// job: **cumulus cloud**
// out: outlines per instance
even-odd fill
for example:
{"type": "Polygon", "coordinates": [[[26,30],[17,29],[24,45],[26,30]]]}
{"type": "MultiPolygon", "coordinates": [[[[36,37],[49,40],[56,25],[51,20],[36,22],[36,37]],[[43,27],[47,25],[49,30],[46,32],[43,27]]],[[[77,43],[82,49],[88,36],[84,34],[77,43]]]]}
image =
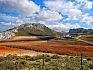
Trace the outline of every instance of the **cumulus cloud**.
{"type": "Polygon", "coordinates": [[[35,13],[40,11],[40,7],[33,2],[34,1],[24,0],[0,0],[0,4],[4,4],[8,6],[10,6],[18,10],[18,12],[19,10],[21,14],[22,13],[27,16],[31,16],[35,13]]]}
{"type": "Polygon", "coordinates": [[[87,2],[89,0],[75,0],[78,2],[87,2]]]}
{"type": "Polygon", "coordinates": [[[68,18],[71,20],[78,20],[78,19],[82,14],[81,10],[75,9],[68,9],[70,10],[67,9],[63,11],[65,12],[62,14],[68,15],[68,18]]]}
{"type": "MultiPolygon", "coordinates": [[[[45,0],[44,2],[46,6],[47,7],[51,10],[54,11],[59,12],[63,15],[66,15],[68,17],[66,18],[62,21],[66,21],[65,22],[69,20],[69,21],[72,20],[72,21],[77,20],[81,22],[79,23],[77,23],[77,26],[80,27],[80,25],[79,24],[83,22],[87,24],[87,25],[93,23],[93,16],[88,16],[90,15],[86,16],[86,12],[85,14],[84,11],[92,9],[93,5],[93,2],[88,0],[77,0],[73,1],[67,0],[45,0]]],[[[66,25],[61,23],[61,25],[55,26],[54,24],[55,28],[56,28],[56,27],[60,29],[62,28],[69,29],[68,27],[72,28],[71,27],[73,28],[74,27],[76,26],[76,23],[74,24],[72,24],[72,26],[68,24],[70,23],[66,23],[66,25]],[[64,26],[65,27],[61,27],[61,28],[57,26],[64,26]]]]}
{"type": "Polygon", "coordinates": [[[28,17],[28,16],[32,16],[32,18],[35,17],[39,16],[37,17],[42,20],[43,19],[48,21],[59,20],[63,17],[57,12],[43,9],[44,10],[40,10],[40,7],[33,2],[34,1],[24,0],[0,0],[1,5],[3,3],[4,4],[12,7],[19,11],[21,13],[22,13],[28,17]],[[39,15],[37,13],[37,16],[35,16],[35,12],[36,14],[38,11],[39,15]]]}
{"type": "Polygon", "coordinates": [[[68,32],[70,30],[68,29],[75,28],[81,28],[81,26],[77,23],[74,24],[68,23],[55,22],[50,22],[40,21],[37,23],[41,23],[54,30],[61,32],[63,31],[68,32]]]}
{"type": "Polygon", "coordinates": [[[84,22],[89,25],[92,24],[93,26],[93,16],[89,16],[89,14],[84,14],[86,15],[82,15],[82,22],[84,22]]]}
{"type": "Polygon", "coordinates": [[[74,2],[62,0],[49,0],[44,2],[46,6],[50,9],[54,11],[61,12],[63,15],[67,15],[71,20],[75,20],[79,17],[78,16],[82,14],[82,12],[79,8],[79,5],[76,5],[74,2]],[[55,3],[56,3],[56,4],[55,5],[55,3]]]}
{"type": "Polygon", "coordinates": [[[77,28],[82,27],[77,23],[72,24],[71,22],[66,22],[66,21],[70,20],[73,21],[77,21],[77,20],[85,23],[88,24],[89,24],[93,23],[93,16],[85,15],[87,14],[82,11],[89,10],[92,8],[93,4],[93,2],[92,2],[88,0],[74,0],[76,1],[72,0],[74,1],[70,0],[43,0],[45,5],[45,8],[41,9],[43,8],[40,8],[40,6],[36,4],[31,0],[0,0],[0,4],[3,4],[8,6],[9,7],[11,8],[9,9],[13,9],[17,10],[17,12],[21,15],[19,15],[15,17],[3,14],[0,14],[0,19],[3,19],[7,21],[12,21],[16,22],[14,24],[12,23],[7,23],[7,25],[19,25],[23,23],[35,22],[39,23],[38,22],[46,25],[51,28],[55,30],[62,31],[60,30],[64,30],[66,31],[71,28],[77,28]],[[65,16],[67,17],[64,17],[65,16]],[[65,21],[65,24],[64,22],[65,21]]]}
{"type": "Polygon", "coordinates": [[[52,10],[55,11],[60,12],[64,15],[66,15],[70,18],[69,19],[75,20],[79,18],[82,14],[83,13],[82,10],[89,9],[91,9],[93,4],[91,1],[85,0],[76,0],[77,2],[78,3],[64,0],[45,0],[44,2],[46,6],[47,7],[52,10]],[[56,3],[56,4],[55,5],[55,3],[56,3]]]}
{"type": "Polygon", "coordinates": [[[88,3],[87,1],[84,7],[84,9],[91,9],[93,4],[93,3],[89,1],[88,3]]]}
{"type": "Polygon", "coordinates": [[[55,11],[62,12],[63,9],[67,9],[74,8],[74,4],[71,2],[67,2],[64,0],[48,0],[44,1],[44,2],[46,6],[47,7],[52,10],[55,11]]]}
{"type": "Polygon", "coordinates": [[[28,22],[31,22],[30,18],[27,18],[27,17],[14,17],[14,16],[10,16],[5,14],[0,14],[0,20],[3,20],[6,21],[6,22],[2,22],[3,25],[14,25],[15,26],[21,25],[21,24],[28,23],[28,22]],[[7,23],[6,23],[7,22],[7,23]]]}
{"type": "Polygon", "coordinates": [[[1,14],[0,12],[0,18],[1,20],[10,21],[14,22],[20,18],[17,17],[9,16],[5,14],[1,14]]]}
{"type": "Polygon", "coordinates": [[[55,30],[58,31],[64,31],[68,32],[69,29],[74,28],[78,28],[82,27],[78,24],[77,23],[72,25],[73,24],[68,23],[62,24],[64,23],[58,23],[54,25],[49,25],[50,28],[55,30]]]}
{"type": "Polygon", "coordinates": [[[64,17],[60,16],[62,15],[57,12],[48,10],[42,10],[39,15],[40,20],[41,19],[45,19],[47,21],[54,21],[59,20],[63,18],[64,17]]]}

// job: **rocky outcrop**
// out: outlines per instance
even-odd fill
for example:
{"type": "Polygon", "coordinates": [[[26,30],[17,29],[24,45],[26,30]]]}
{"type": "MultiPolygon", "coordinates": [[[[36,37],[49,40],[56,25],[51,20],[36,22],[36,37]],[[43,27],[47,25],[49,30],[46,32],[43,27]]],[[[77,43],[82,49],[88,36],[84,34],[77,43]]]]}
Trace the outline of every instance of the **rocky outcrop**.
{"type": "Polygon", "coordinates": [[[15,34],[9,31],[1,33],[0,34],[0,40],[5,40],[10,38],[14,36],[15,36],[15,34]]]}
{"type": "Polygon", "coordinates": [[[15,30],[11,30],[0,33],[0,40],[3,40],[10,39],[10,38],[15,36],[15,33],[18,32],[14,29],[15,30]]]}

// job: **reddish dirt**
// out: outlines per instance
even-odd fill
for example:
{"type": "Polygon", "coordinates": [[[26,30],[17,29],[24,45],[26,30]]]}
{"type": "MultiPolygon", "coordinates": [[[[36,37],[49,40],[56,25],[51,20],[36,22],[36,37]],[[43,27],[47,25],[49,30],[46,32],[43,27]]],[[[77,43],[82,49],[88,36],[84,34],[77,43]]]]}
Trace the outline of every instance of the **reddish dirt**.
{"type": "Polygon", "coordinates": [[[12,47],[19,48],[23,49],[36,51],[40,52],[53,53],[64,55],[75,55],[76,56],[81,54],[82,52],[84,56],[93,56],[93,46],[90,45],[83,42],[81,42],[73,40],[62,40],[60,41],[47,41],[49,42],[45,41],[32,41],[18,42],[4,42],[0,43],[1,46],[12,47]]]}
{"type": "Polygon", "coordinates": [[[27,54],[25,53],[30,54],[34,52],[34,51],[27,50],[15,48],[11,48],[6,46],[0,46],[0,55],[4,55],[13,54],[21,54],[19,55],[23,54],[27,54]]]}

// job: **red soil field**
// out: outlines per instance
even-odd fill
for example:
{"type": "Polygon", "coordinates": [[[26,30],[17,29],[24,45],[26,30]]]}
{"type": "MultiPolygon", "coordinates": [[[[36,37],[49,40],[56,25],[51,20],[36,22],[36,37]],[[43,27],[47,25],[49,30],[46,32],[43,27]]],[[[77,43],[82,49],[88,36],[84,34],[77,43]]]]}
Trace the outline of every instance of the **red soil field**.
{"type": "Polygon", "coordinates": [[[36,52],[28,50],[27,50],[15,48],[12,48],[4,46],[0,46],[0,55],[4,55],[3,56],[10,54],[19,54],[17,55],[26,54],[31,54],[36,52]]]}
{"type": "Polygon", "coordinates": [[[22,42],[24,41],[20,42],[4,42],[0,43],[1,46],[11,47],[23,49],[27,50],[31,50],[41,52],[52,53],[56,54],[55,53],[57,54],[66,55],[72,55],[76,56],[81,54],[81,53],[85,56],[93,56],[93,46],[90,45],[86,43],[73,40],[62,40],[58,41],[26,41],[22,42]]]}

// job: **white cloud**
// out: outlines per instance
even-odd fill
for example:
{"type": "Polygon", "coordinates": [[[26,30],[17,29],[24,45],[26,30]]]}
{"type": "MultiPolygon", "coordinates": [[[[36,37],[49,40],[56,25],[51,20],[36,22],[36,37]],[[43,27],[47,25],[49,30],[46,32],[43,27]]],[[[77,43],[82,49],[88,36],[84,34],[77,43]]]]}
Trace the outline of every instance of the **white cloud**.
{"type": "Polygon", "coordinates": [[[79,17],[83,15],[82,9],[84,12],[84,10],[91,9],[93,5],[93,2],[86,0],[76,0],[78,3],[64,0],[45,0],[44,2],[47,8],[48,7],[50,9],[54,11],[60,12],[64,15],[67,15],[70,20],[79,20],[77,19],[81,20],[78,18],[81,18],[79,17]],[[56,4],[55,5],[55,3],[56,3],[56,4]]]}
{"type": "Polygon", "coordinates": [[[93,4],[92,2],[86,2],[85,7],[84,5],[84,9],[91,9],[93,4]]]}
{"type": "Polygon", "coordinates": [[[21,12],[19,13],[22,13],[27,16],[32,16],[35,12],[39,12],[40,11],[40,7],[33,2],[34,1],[24,0],[0,0],[0,3],[3,3],[7,5],[17,9],[19,11],[21,12]]]}
{"type": "MultiPolygon", "coordinates": [[[[39,20],[52,21],[56,21],[62,19],[62,16],[57,12],[49,10],[46,10],[44,9],[40,11],[40,7],[33,2],[34,1],[24,0],[0,0],[0,3],[3,3],[16,9],[16,10],[20,11],[21,15],[23,13],[22,17],[23,15],[24,18],[24,15],[27,16],[32,16],[31,19],[31,20],[36,20],[36,22],[38,18],[39,20]],[[36,13],[36,12],[40,13],[36,15],[33,13],[36,13]],[[32,18],[33,18],[34,19],[32,19],[32,18]]],[[[17,20],[18,23],[20,20],[17,20]]],[[[23,18],[22,18],[22,19],[23,19],[23,18]]]]}
{"type": "Polygon", "coordinates": [[[78,4],[76,4],[73,2],[62,0],[49,0],[44,2],[46,6],[47,7],[52,10],[55,11],[60,12],[64,15],[66,15],[70,18],[69,19],[73,20],[77,20],[80,15],[82,15],[82,11],[79,9],[80,5],[78,4]],[[56,3],[56,4],[55,5],[55,3],[56,3]]]}
{"type": "MultiPolygon", "coordinates": [[[[88,25],[93,23],[93,16],[88,16],[84,15],[87,13],[83,13],[83,11],[91,9],[93,5],[93,2],[92,2],[88,0],[76,0],[73,2],[64,0],[45,0],[44,2],[46,6],[47,7],[52,10],[54,11],[61,12],[63,16],[64,15],[65,15],[69,16],[62,21],[66,21],[65,22],[68,20],[77,20],[81,22],[84,22],[88,25]],[[77,1],[77,3],[75,2],[76,1],[77,1]]],[[[68,29],[67,26],[66,28],[68,29]]],[[[61,26],[61,25],[60,24],[60,26],[61,26]]],[[[71,27],[71,26],[70,25],[70,27],[71,27]]]]}
{"type": "Polygon", "coordinates": [[[3,20],[7,21],[7,23],[1,23],[4,25],[12,25],[16,26],[29,22],[31,22],[30,18],[22,17],[15,17],[4,14],[0,14],[0,19],[3,20]]]}
{"type": "Polygon", "coordinates": [[[61,12],[63,9],[67,9],[74,8],[73,4],[74,5],[72,2],[67,2],[64,0],[46,0],[48,1],[44,1],[44,2],[46,6],[47,7],[52,10],[55,11],[61,12]]]}
{"type": "Polygon", "coordinates": [[[80,25],[76,23],[76,24],[64,23],[65,24],[61,23],[58,23],[54,25],[49,25],[50,28],[55,30],[58,31],[69,31],[69,29],[74,28],[80,28],[81,26],[80,25]]]}
{"type": "Polygon", "coordinates": [[[70,23],[57,22],[62,19],[64,19],[61,21],[65,21],[64,20],[66,21],[69,20],[73,21],[71,20],[78,20],[82,22],[85,22],[87,24],[93,23],[93,17],[85,14],[83,12],[84,10],[91,9],[93,4],[91,1],[86,0],[76,0],[72,2],[69,0],[44,0],[44,3],[46,7],[46,9],[39,9],[41,8],[37,5],[31,0],[0,0],[0,4],[7,4],[5,5],[10,6],[15,9],[19,11],[17,12],[21,12],[19,14],[23,13],[22,14],[21,17],[19,16],[16,17],[4,15],[5,14],[0,14],[0,17],[3,19],[10,21],[15,21],[15,23],[14,24],[8,23],[6,24],[9,25],[19,25],[26,22],[39,22],[44,24],[55,30],[60,30],[58,31],[64,30],[66,31],[71,28],[78,28],[81,26],[78,23],[72,24],[69,22],[70,23]],[[63,15],[67,16],[66,18],[62,16],[63,15]],[[33,14],[37,12],[38,12],[38,14],[33,14]],[[77,1],[77,3],[75,2],[77,1]],[[62,14],[59,14],[60,13],[62,14]]]}
{"type": "Polygon", "coordinates": [[[88,0],[75,0],[80,4],[78,5],[83,5],[82,9],[85,9],[83,10],[87,9],[91,9],[93,5],[93,2],[92,2],[88,0]]]}
{"type": "Polygon", "coordinates": [[[5,14],[0,14],[0,19],[2,19],[6,21],[14,21],[20,19],[17,17],[9,16],[5,14]]]}
{"type": "Polygon", "coordinates": [[[78,2],[87,2],[89,0],[75,0],[78,2]]]}
{"type": "Polygon", "coordinates": [[[90,16],[87,14],[83,15],[82,16],[82,22],[84,22],[89,25],[92,24],[93,26],[93,16],[90,16]]]}
{"type": "Polygon", "coordinates": [[[63,13],[64,14],[69,16],[67,17],[71,20],[77,20],[82,14],[81,10],[75,9],[71,9],[67,10],[69,9],[65,9],[63,13]]]}
{"type": "Polygon", "coordinates": [[[43,18],[45,21],[55,21],[59,20],[63,18],[64,17],[60,16],[62,15],[57,12],[48,10],[42,10],[39,15],[39,17],[42,21],[43,18]]]}

